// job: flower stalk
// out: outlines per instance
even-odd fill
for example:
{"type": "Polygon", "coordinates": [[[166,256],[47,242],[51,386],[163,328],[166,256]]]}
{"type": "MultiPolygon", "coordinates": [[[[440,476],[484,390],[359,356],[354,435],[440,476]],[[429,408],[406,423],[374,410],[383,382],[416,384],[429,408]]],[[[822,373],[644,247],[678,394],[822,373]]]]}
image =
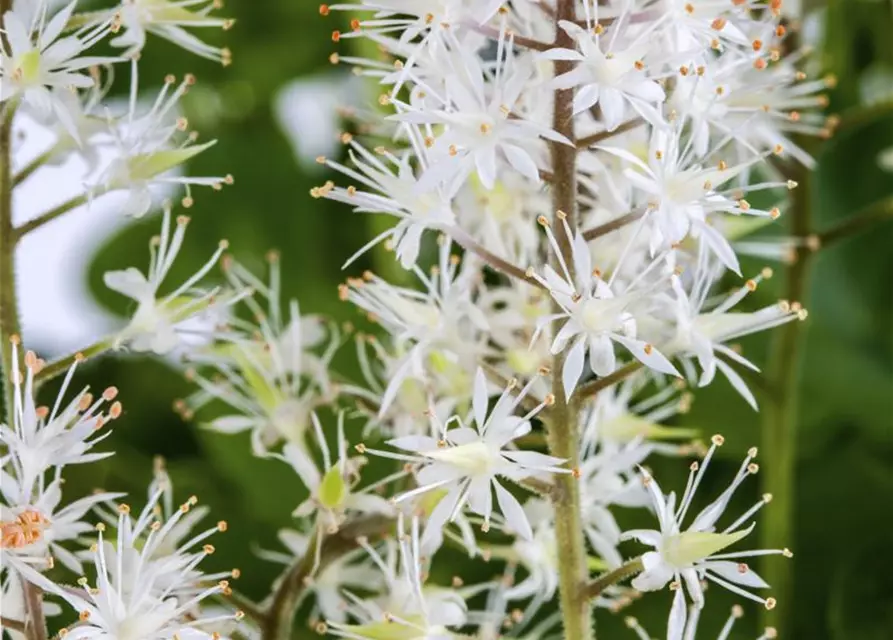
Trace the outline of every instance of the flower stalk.
{"type": "MultiPolygon", "coordinates": [[[[556,476],[551,498],[554,509],[560,604],[565,640],[593,640],[594,633],[589,604],[583,589],[588,577],[587,558],[582,522],[579,484],[574,474],[556,476]]],[[[552,366],[553,378],[552,392],[555,398],[548,425],[548,442],[550,454],[565,459],[572,469],[579,468],[579,420],[575,407],[566,396],[560,373],[564,368],[566,355],[561,352],[554,355],[552,366]]],[[[576,202],[576,147],[553,141],[550,145],[552,168],[552,205],[556,215],[565,216],[572,233],[577,227],[576,202]]],[[[554,93],[553,129],[573,143],[575,137],[573,111],[574,89],[558,89],[554,93]]],[[[576,20],[576,4],[574,0],[559,0],[555,15],[556,47],[573,47],[572,39],[557,25],[560,20],[576,20]]],[[[571,264],[572,240],[564,230],[564,225],[556,225],[559,248],[567,263],[571,264]]],[[[574,66],[571,62],[559,60],[554,63],[556,77],[567,72],[574,66]]],[[[560,330],[556,322],[555,332],[560,330]]],[[[558,265],[558,256],[553,261],[558,265]]]]}

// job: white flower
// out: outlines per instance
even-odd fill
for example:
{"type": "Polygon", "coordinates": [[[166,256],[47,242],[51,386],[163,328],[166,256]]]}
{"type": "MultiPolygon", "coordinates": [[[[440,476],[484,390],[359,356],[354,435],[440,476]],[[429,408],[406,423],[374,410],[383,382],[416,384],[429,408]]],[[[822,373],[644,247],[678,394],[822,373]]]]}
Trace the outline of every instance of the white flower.
{"type": "MultiPolygon", "coordinates": [[[[6,450],[2,458],[3,476],[3,492],[8,504],[23,507],[29,505],[47,490],[47,472],[53,471],[55,475],[49,482],[56,480],[62,467],[71,464],[83,464],[103,459],[113,453],[91,453],[91,448],[109,435],[110,431],[98,432],[107,422],[120,416],[122,409],[120,402],[113,402],[105,412],[104,404],[114,400],[119,390],[109,386],[96,400],[86,387],[65,405],[64,398],[80,359],[76,358],[65,377],[52,409],[35,404],[35,378],[45,363],[29,350],[24,357],[25,370],[24,385],[20,374],[13,374],[14,388],[12,414],[14,423],[0,425],[0,441],[6,450]]],[[[19,344],[15,341],[12,347],[12,371],[19,372],[19,344]]]]}
{"type": "Polygon", "coordinates": [[[431,189],[445,184],[447,193],[454,194],[474,171],[486,189],[494,189],[500,164],[505,163],[530,181],[540,182],[539,169],[530,147],[539,144],[541,138],[571,144],[567,139],[549,128],[527,119],[517,112],[521,93],[530,76],[530,69],[522,65],[514,66],[511,37],[505,47],[500,33],[501,55],[492,74],[487,74],[481,61],[458,42],[454,42],[445,63],[452,65],[451,73],[445,76],[445,96],[441,97],[442,109],[433,109],[392,100],[399,112],[390,119],[428,127],[443,126],[443,132],[431,141],[431,164],[419,178],[418,189],[431,189]]]}
{"type": "Polygon", "coordinates": [[[151,351],[157,354],[166,354],[181,344],[184,334],[191,330],[186,321],[209,309],[213,305],[221,305],[232,302],[232,298],[214,299],[220,290],[216,288],[205,291],[195,288],[216,263],[229,244],[222,240],[217,250],[200,269],[169,294],[159,297],[158,291],[166,278],[181,248],[189,220],[187,216],[178,216],[175,230],[171,233],[171,210],[167,205],[164,211],[161,234],[150,242],[150,263],[146,276],[134,267],[104,273],[104,282],[107,287],[135,301],[137,306],[130,322],[116,337],[117,344],[140,352],[151,351]]]}
{"type": "Polygon", "coordinates": [[[385,241],[395,249],[396,256],[404,268],[409,268],[415,264],[418,257],[422,235],[425,230],[444,230],[456,223],[449,199],[441,187],[425,192],[419,192],[411,160],[415,157],[424,159],[423,144],[416,129],[408,128],[411,142],[416,146],[416,155],[405,152],[398,156],[382,148],[376,152],[383,158],[379,159],[351,138],[348,153],[356,170],[332,161],[326,161],[327,165],[356,180],[361,189],[353,185],[343,188],[327,184],[314,190],[312,194],[352,205],[357,213],[385,213],[398,219],[394,227],[379,234],[346,261],[344,268],[377,243],[385,241]]]}
{"type": "MultiPolygon", "coordinates": [[[[748,280],[744,285],[724,299],[709,299],[709,305],[715,305],[709,312],[702,308],[708,304],[708,290],[713,280],[708,274],[693,278],[691,292],[687,294],[679,276],[672,279],[675,302],[676,335],[667,347],[668,353],[679,354],[687,377],[692,380],[697,379],[700,387],[710,384],[718,370],[726,377],[738,393],[756,410],[757,406],[755,398],[740,375],[718,355],[754,371],[760,371],[755,365],[724,343],[746,335],[769,329],[791,321],[805,319],[808,313],[797,304],[779,303],[748,313],[731,311],[741,300],[756,289],[761,281],[771,276],[771,270],[765,269],[756,277],[748,280]],[[699,377],[695,375],[690,363],[695,358],[703,371],[699,377]]],[[[710,263],[699,265],[698,272],[710,271],[710,263]]]]}
{"type": "Polygon", "coordinates": [[[454,589],[433,587],[424,584],[427,576],[420,553],[419,518],[412,518],[411,532],[405,533],[404,516],[398,518],[397,545],[399,549],[399,572],[395,562],[383,559],[364,539],[359,543],[369,554],[376,566],[381,569],[387,588],[383,598],[375,600],[363,600],[350,593],[354,606],[348,609],[348,614],[359,620],[359,624],[344,624],[329,620],[329,632],[335,636],[357,640],[460,640],[462,635],[449,629],[460,628],[467,623],[468,616],[464,597],[454,589]]]}
{"type": "Polygon", "coordinates": [[[665,98],[665,93],[659,84],[645,74],[642,59],[650,47],[647,39],[632,43],[625,50],[618,47],[613,33],[607,37],[611,43],[604,52],[601,31],[589,25],[586,29],[576,24],[562,21],[559,26],[576,42],[577,50],[554,48],[542,54],[546,59],[571,61],[577,63],[573,69],[555,78],[550,84],[557,89],[579,88],[574,97],[573,112],[577,114],[594,106],[599,106],[605,127],[608,131],[613,131],[627,119],[630,108],[637,114],[656,126],[663,122],[658,106],[665,98]]]}
{"type": "Polygon", "coordinates": [[[425,380],[429,366],[449,367],[459,374],[473,367],[485,347],[483,331],[487,328],[487,319],[472,300],[475,272],[469,268],[460,270],[458,258],[450,254],[451,245],[448,241],[440,245],[438,266],[429,277],[416,266],[412,269],[425,288],[424,292],[392,285],[370,272],[365,273],[363,279],[351,279],[339,288],[340,297],[357,305],[393,336],[395,347],[400,356],[379,403],[379,416],[383,416],[395,400],[405,381],[412,379],[425,380]]]}
{"type": "Polygon", "coordinates": [[[158,554],[168,536],[195,502],[192,498],[166,520],[159,520],[155,508],[163,491],[158,491],[135,521],[126,505],[120,505],[113,543],[104,539],[104,527],[100,526],[99,538],[92,551],[92,559],[96,572],[96,583],[90,588],[85,578],[81,583],[82,589],[63,588],[30,569],[24,576],[45,591],[62,599],[79,612],[80,624],[70,629],[69,634],[73,639],[82,640],[113,638],[117,640],[165,640],[177,636],[185,640],[210,638],[210,633],[199,629],[241,617],[241,613],[220,615],[210,618],[202,615],[196,606],[211,596],[226,592],[229,587],[226,581],[209,584],[197,565],[214,550],[212,545],[206,545],[193,549],[214,532],[225,529],[224,522],[177,547],[172,554],[158,554]]]}
{"type": "Polygon", "coordinates": [[[385,35],[400,32],[400,44],[418,43],[417,47],[438,47],[451,31],[463,29],[468,23],[475,24],[487,22],[503,4],[501,0],[362,0],[358,3],[339,3],[331,5],[324,5],[321,11],[325,16],[332,10],[347,11],[354,15],[359,11],[374,11],[372,19],[355,19],[349,32],[336,32],[335,39],[366,36],[378,42],[385,35]]]}
{"type": "MultiPolygon", "coordinates": [[[[680,637],[684,640],[693,640],[704,637],[697,635],[701,610],[696,606],[691,606],[688,612],[688,619],[683,632],[681,636],[668,635],[668,640],[675,640],[680,637]]],[[[744,611],[740,605],[734,605],[731,613],[717,636],[715,640],[728,640],[730,636],[736,621],[744,615],[744,611]]],[[[625,623],[637,636],[641,640],[652,640],[652,637],[634,617],[626,617],[625,623]]],[[[774,640],[777,636],[777,630],[768,626],[756,640],[774,640]]]]}
{"type": "Polygon", "coordinates": [[[97,195],[113,191],[128,191],[128,199],[123,208],[126,214],[136,217],[144,216],[153,206],[152,188],[159,185],[184,185],[186,194],[181,203],[187,207],[192,205],[191,185],[207,186],[219,191],[224,184],[232,184],[233,176],[207,177],[172,175],[171,172],[214,145],[216,140],[195,145],[198,133],[192,131],[183,142],[177,138],[188,129],[188,121],[177,114],[176,108],[180,99],[195,82],[195,77],[188,73],[179,85],[172,89],[176,83],[174,76],[166,76],[163,87],[152,106],[147,112],[138,115],[139,105],[137,99],[138,80],[137,61],[131,63],[131,83],[128,112],[120,121],[114,123],[110,132],[115,153],[114,159],[101,173],[92,189],[97,195]]]}
{"type": "Polygon", "coordinates": [[[472,512],[484,517],[483,529],[488,531],[493,513],[492,493],[495,489],[498,507],[507,528],[524,539],[532,538],[532,530],[519,501],[498,481],[500,477],[519,482],[526,478],[553,473],[570,473],[569,469],[560,466],[564,460],[536,452],[510,449],[511,442],[531,431],[530,419],[547,403],[541,404],[523,417],[515,416],[514,412],[526,395],[527,387],[516,397],[512,397],[512,385],[505,390],[492,409],[488,413],[488,385],[482,369],[478,369],[475,379],[472,414],[475,428],[466,427],[461,418],[455,416],[442,426],[438,438],[420,435],[397,438],[387,442],[392,446],[417,454],[409,456],[366,449],[371,453],[393,457],[423,464],[417,475],[418,487],[396,497],[395,501],[399,502],[433,490],[447,490],[430,515],[427,526],[431,531],[441,528],[467,505],[472,512]],[[460,426],[448,428],[453,421],[460,426]]]}
{"type": "MultiPolygon", "coordinates": [[[[597,376],[607,376],[616,369],[615,342],[625,347],[634,357],[653,370],[672,375],[679,375],[669,360],[652,345],[636,338],[636,318],[630,309],[645,296],[631,289],[616,297],[610,286],[592,269],[590,252],[582,235],[577,232],[573,242],[573,278],[562,257],[561,265],[564,275],[560,275],[548,264],[544,270],[545,276],[535,276],[547,288],[560,309],[558,313],[541,317],[537,322],[538,331],[555,320],[566,320],[552,341],[551,352],[555,354],[568,351],[561,374],[565,396],[570,398],[583,374],[587,348],[589,353],[589,367],[597,376]]],[[[552,245],[559,251],[553,234],[546,224],[546,230],[552,245]]],[[[572,235],[563,219],[568,235],[572,235]]]]}
{"type": "Polygon", "coordinates": [[[255,323],[232,317],[228,328],[217,335],[219,342],[206,349],[189,354],[193,364],[212,369],[221,375],[209,378],[199,370],[190,372],[191,377],[202,389],[182,404],[187,417],[213,399],[220,399],[235,411],[206,423],[205,427],[224,433],[250,431],[253,452],[259,456],[266,455],[271,447],[284,440],[304,448],[304,437],[310,425],[312,410],[331,401],[336,392],[329,375],[328,366],[340,343],[340,336],[334,324],[326,327],[317,316],[302,316],[296,299],[289,302],[287,315],[282,310],[279,257],[271,253],[269,285],[263,282],[235,261],[225,260],[225,272],[233,289],[249,294],[258,293],[265,306],[249,295],[240,297],[251,312],[255,323]]]}
{"type": "Polygon", "coordinates": [[[96,25],[83,28],[70,36],[61,36],[76,6],[76,1],[70,3],[47,21],[47,0],[35,0],[31,2],[20,2],[3,15],[4,36],[0,58],[0,102],[4,102],[19,96],[43,120],[55,115],[72,137],[78,140],[78,132],[67,104],[50,89],[88,88],[94,85],[94,78],[84,71],[90,67],[115,62],[117,58],[81,55],[107,35],[111,27],[111,20],[105,20],[96,25]]]}
{"type": "Polygon", "coordinates": [[[120,5],[111,9],[90,14],[100,20],[112,15],[117,16],[124,33],[111,40],[112,47],[128,47],[122,55],[131,59],[145,47],[147,32],[160,37],[198,56],[220,62],[225,66],[231,63],[231,52],[226,48],[215,47],[204,42],[188,30],[195,28],[214,28],[229,29],[234,21],[210,14],[222,4],[217,0],[122,0],[120,5]]]}
{"type": "Polygon", "coordinates": [[[752,206],[743,196],[745,192],[773,188],[794,188],[796,184],[772,182],[720,190],[723,186],[769,154],[759,155],[737,165],[729,166],[721,160],[716,167],[705,167],[696,158],[682,137],[682,128],[677,126],[670,131],[656,127],[652,133],[651,145],[646,162],[623,147],[603,146],[597,148],[625,160],[633,166],[626,169],[623,174],[640,192],[647,207],[643,220],[650,225],[649,243],[652,254],[678,244],[690,234],[701,242],[731,270],[740,275],[738,260],[728,241],[712,224],[712,217],[719,213],[777,218],[780,213],[776,210],[765,210],[752,206]]]}
{"type": "MultiPolygon", "coordinates": [[[[284,445],[282,456],[285,462],[289,463],[298,475],[311,495],[293,511],[293,516],[302,518],[317,514],[317,526],[327,534],[336,533],[349,512],[393,515],[395,510],[388,501],[367,491],[353,491],[354,487],[358,481],[360,468],[365,461],[362,457],[349,458],[347,454],[347,444],[344,434],[344,413],[340,412],[338,420],[337,432],[338,458],[334,465],[320,422],[314,412],[311,417],[317,445],[323,457],[321,470],[306,449],[291,443],[284,445]]],[[[323,540],[320,533],[318,540],[323,540]]]]}
{"type": "MultiPolygon", "coordinates": [[[[350,601],[346,595],[351,590],[378,591],[386,585],[379,568],[358,560],[364,549],[356,549],[338,557],[324,566],[314,574],[306,589],[316,597],[314,609],[308,619],[315,619],[319,614],[323,619],[338,623],[346,623],[350,601]]],[[[289,553],[262,551],[259,557],[291,568],[296,559],[302,558],[308,553],[311,536],[289,529],[283,529],[278,532],[278,538],[289,553]]],[[[287,568],[279,580],[284,579],[289,570],[287,568]]]]}
{"type": "Polygon", "coordinates": [[[693,463],[686,489],[677,507],[675,493],[663,494],[653,477],[646,474],[642,478],[649,490],[654,508],[660,523],[660,530],[633,530],[624,532],[622,539],[634,539],[655,549],[642,555],[644,570],[632,582],[632,586],[643,591],[657,590],[672,582],[671,586],[676,592],[671,611],[668,637],[681,640],[686,618],[685,590],[699,608],[705,603],[701,580],[706,579],[746,598],[760,602],[770,609],[776,604],[774,598],[762,598],[743,588],[765,588],[769,587],[742,559],[773,554],[791,555],[788,550],[760,550],[719,553],[746,537],[754,529],[754,524],[742,529],[750,517],[772,499],[768,494],[726,528],[717,531],[716,523],[725,511],[735,491],[748,476],[758,471],[758,466],[752,462],[757,452],[756,448],[751,449],[731,484],[720,496],[701,511],[686,528],[682,527],[689,508],[715,450],[724,442],[721,436],[715,436],[702,464],[693,463]]]}
{"type": "Polygon", "coordinates": [[[41,490],[38,495],[26,503],[20,502],[21,491],[14,478],[6,475],[2,484],[3,504],[0,504],[0,526],[2,533],[0,544],[10,564],[14,567],[23,562],[39,565],[49,564],[56,559],[68,569],[79,574],[84,571],[79,557],[61,544],[74,541],[93,530],[93,526],[84,520],[85,515],[95,507],[124,495],[119,493],[97,493],[75,501],[60,508],[62,496],[62,479],[57,479],[41,490]]]}

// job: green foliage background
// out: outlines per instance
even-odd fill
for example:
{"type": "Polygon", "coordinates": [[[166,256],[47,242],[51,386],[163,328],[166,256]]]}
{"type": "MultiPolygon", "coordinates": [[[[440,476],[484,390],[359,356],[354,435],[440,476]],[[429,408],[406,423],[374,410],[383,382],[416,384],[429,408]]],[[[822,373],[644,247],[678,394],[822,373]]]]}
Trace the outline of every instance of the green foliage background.
{"type": "MultiPolygon", "coordinates": [[[[893,425],[893,224],[887,222],[831,248],[817,259],[811,283],[806,353],[801,369],[795,540],[776,542],[795,550],[793,627],[786,637],[815,640],[880,640],[893,637],[893,425]]],[[[330,176],[298,166],[273,113],[274,95],[292,79],[338,71],[328,64],[336,18],[321,19],[312,0],[230,0],[225,11],[238,21],[223,37],[234,52],[234,65],[225,69],[187,55],[155,38],[141,63],[141,76],[148,86],[168,73],[195,72],[200,82],[187,98],[187,114],[204,139],[219,138],[218,146],[196,159],[188,171],[203,175],[234,174],[236,184],[219,193],[198,192],[190,229],[177,271],[190,274],[214,249],[219,238],[229,238],[234,256],[260,270],[263,254],[273,247],[282,251],[283,291],[300,299],[302,311],[326,313],[340,321],[356,321],[351,308],[338,302],[335,287],[345,276],[339,265],[372,234],[372,221],[333,203],[309,198],[309,189],[330,176]]],[[[139,504],[151,475],[153,455],[164,455],[182,498],[194,493],[231,527],[217,539],[212,565],[243,569],[237,588],[252,598],[262,598],[279,568],[255,558],[256,547],[277,548],[276,530],[290,524],[290,513],[303,497],[299,482],[283,463],[252,459],[246,437],[215,435],[179,420],[171,404],[191,389],[178,372],[157,360],[126,356],[104,357],[84,368],[84,376],[93,386],[118,385],[126,409],[107,445],[118,453],[106,462],[70,472],[69,495],[83,494],[97,486],[128,491],[139,504]]],[[[819,231],[893,193],[893,175],[877,168],[878,152],[893,146],[893,104],[860,105],[860,81],[869,70],[893,72],[893,10],[888,0],[829,0],[826,4],[826,45],[815,55],[839,80],[828,110],[843,117],[839,134],[819,148],[819,168],[808,184],[819,231]]],[[[721,381],[699,396],[685,421],[709,434],[722,431],[729,443],[711,478],[724,483],[747,447],[759,443],[759,418],[721,381]]],[[[85,274],[98,301],[123,315],[127,306],[100,283],[103,271],[143,264],[149,237],[157,231],[157,216],[130,226],[106,243],[85,274]]],[[[670,595],[658,593],[617,616],[601,612],[599,637],[631,638],[620,622],[627,613],[642,619],[655,636],[663,633],[670,595]]],[[[733,601],[714,588],[701,637],[717,633],[733,601]]],[[[682,487],[686,463],[664,460],[653,463],[664,487],[682,487]]],[[[755,638],[760,614],[753,606],[733,637],[755,638]]],[[[764,362],[768,341],[760,337],[744,345],[758,362],[764,362]]],[[[741,498],[742,507],[755,502],[761,490],[754,481],[741,498]]],[[[354,274],[371,265],[361,262],[350,268],[354,274]]],[[[341,362],[351,374],[349,357],[341,362]]],[[[781,294],[766,288],[767,298],[781,294]]]]}

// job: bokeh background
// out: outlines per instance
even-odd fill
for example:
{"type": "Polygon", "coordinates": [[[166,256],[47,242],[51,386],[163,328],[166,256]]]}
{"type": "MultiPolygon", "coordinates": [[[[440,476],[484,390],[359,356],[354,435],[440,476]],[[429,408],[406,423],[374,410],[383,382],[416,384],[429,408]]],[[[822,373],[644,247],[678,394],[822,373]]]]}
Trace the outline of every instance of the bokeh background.
{"type": "MultiPolygon", "coordinates": [[[[238,21],[231,31],[210,36],[234,50],[234,63],[226,69],[190,56],[155,37],[139,65],[144,87],[158,86],[166,74],[196,73],[200,81],[183,101],[186,114],[203,139],[218,138],[217,146],[197,158],[187,170],[198,175],[234,175],[235,184],[221,192],[197,191],[190,230],[171,282],[201,266],[221,238],[230,239],[232,255],[260,272],[266,251],[281,250],[284,295],[300,299],[302,311],[326,314],[341,323],[357,322],[353,309],[337,300],[336,287],[346,276],[341,262],[375,232],[376,220],[309,196],[310,189],[330,178],[314,157],[339,154],[340,107],[373,105],[377,90],[328,60],[338,17],[321,18],[314,0],[229,0],[224,11],[238,21]]],[[[816,259],[804,303],[810,310],[799,374],[794,538],[776,543],[795,550],[789,566],[795,584],[787,637],[799,639],[876,640],[893,638],[893,225],[889,220],[830,248],[816,259]]],[[[81,379],[99,388],[112,384],[120,388],[125,411],[107,445],[118,453],[104,463],[70,471],[69,496],[81,495],[97,487],[128,491],[136,505],[144,498],[154,455],[164,456],[181,498],[194,493],[231,527],[217,539],[211,565],[242,568],[238,590],[259,600],[281,568],[256,558],[257,548],[280,550],[275,533],[291,524],[290,513],[303,497],[299,480],[283,463],[252,459],[247,437],[212,434],[178,418],[171,405],[191,390],[175,362],[124,355],[100,358],[84,367],[81,379]]],[[[808,191],[816,230],[821,231],[893,193],[893,5],[889,0],[828,0],[808,3],[803,37],[814,43],[813,64],[838,78],[827,111],[841,116],[839,131],[831,140],[815,145],[819,169],[799,187],[808,191]]],[[[158,230],[159,216],[126,223],[85,211],[70,214],[68,231],[40,231],[22,247],[20,277],[27,286],[24,329],[28,342],[47,358],[78,348],[92,334],[124,321],[128,303],[102,286],[103,271],[147,264],[147,241],[158,230]]],[[[678,422],[727,437],[721,461],[709,479],[725,482],[748,447],[760,443],[760,419],[722,382],[698,394],[692,411],[678,422]]],[[[622,626],[623,615],[636,615],[657,636],[664,628],[670,595],[661,593],[617,615],[600,613],[600,637],[632,637],[622,626]]],[[[700,637],[717,634],[733,601],[714,588],[700,637]]],[[[652,462],[665,487],[683,485],[688,463],[671,459],[652,462]]],[[[392,256],[373,252],[349,269],[352,275],[366,268],[395,274],[392,256]]],[[[760,621],[758,607],[750,607],[734,638],[754,638],[760,621]]],[[[757,363],[765,362],[770,340],[758,336],[744,345],[757,363]]],[[[776,276],[760,293],[762,302],[781,296],[785,278],[776,276]]],[[[347,345],[335,363],[348,377],[356,374],[347,345]]],[[[756,481],[742,491],[741,506],[752,504],[762,491],[756,481]]],[[[357,43],[344,40],[337,47],[343,54],[357,43]]],[[[450,571],[468,561],[457,556],[450,571]]],[[[772,264],[780,276],[786,267],[772,264]]]]}

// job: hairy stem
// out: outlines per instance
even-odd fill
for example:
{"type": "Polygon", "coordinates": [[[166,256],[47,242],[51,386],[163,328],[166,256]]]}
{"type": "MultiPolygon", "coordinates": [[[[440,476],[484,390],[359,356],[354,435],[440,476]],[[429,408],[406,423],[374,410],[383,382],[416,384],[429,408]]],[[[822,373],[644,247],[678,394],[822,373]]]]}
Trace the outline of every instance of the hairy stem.
{"type": "Polygon", "coordinates": [[[588,241],[596,239],[620,229],[633,222],[639,219],[644,215],[645,211],[633,211],[620,217],[598,226],[589,229],[583,232],[583,237],[588,241]]]}
{"type": "Polygon", "coordinates": [[[505,275],[522,280],[538,288],[545,288],[542,284],[532,277],[523,269],[494,254],[474,240],[469,234],[459,227],[454,226],[449,229],[449,236],[467,251],[475,254],[496,271],[505,275]]]}
{"type": "MultiPolygon", "coordinates": [[[[761,530],[761,547],[766,548],[777,548],[791,544],[793,539],[793,510],[794,502],[800,367],[805,322],[791,322],[780,327],[774,332],[767,370],[767,377],[778,401],[765,404],[762,416],[761,451],[764,457],[761,476],[763,492],[773,494],[773,506],[766,511],[761,530]]],[[[763,576],[773,589],[778,605],[773,611],[764,613],[765,620],[784,633],[785,618],[789,609],[788,604],[792,591],[792,575],[789,569],[780,563],[766,562],[763,571],[763,576]]],[[[812,233],[811,178],[807,171],[800,169],[795,177],[800,186],[793,193],[790,218],[792,235],[805,238],[812,233]]],[[[786,275],[784,297],[791,302],[802,302],[807,291],[814,251],[801,245],[786,275]]]]}
{"type": "Polygon", "coordinates": [[[601,131],[579,139],[575,142],[578,149],[584,149],[621,134],[636,128],[644,124],[644,120],[640,118],[635,118],[621,124],[614,129],[610,130],[601,131]]]}
{"type": "MultiPolygon", "coordinates": [[[[574,474],[561,474],[555,477],[551,498],[555,514],[555,521],[560,603],[565,640],[593,640],[594,634],[589,603],[583,590],[588,579],[587,556],[581,518],[579,483],[574,474]]],[[[552,455],[566,459],[570,468],[579,468],[579,431],[578,417],[574,407],[565,396],[561,374],[566,356],[560,352],[554,357],[552,368],[554,402],[547,425],[549,450],[552,455]]],[[[550,146],[553,177],[551,186],[553,210],[565,216],[572,234],[577,225],[576,198],[576,147],[553,142],[550,146]]],[[[575,138],[573,113],[572,109],[574,90],[557,90],[554,96],[553,129],[573,142],[575,138]]],[[[556,47],[574,48],[573,40],[558,26],[558,20],[575,20],[576,0],[558,0],[555,13],[556,27],[556,47]]],[[[572,239],[566,232],[563,224],[556,224],[555,229],[560,249],[568,266],[572,265],[571,255],[572,239]]],[[[555,61],[554,72],[557,76],[572,70],[573,62],[555,61]]],[[[552,259],[557,263],[557,255],[552,259]]]]}
{"type": "MultiPolygon", "coordinates": [[[[60,217],[76,208],[88,203],[91,198],[89,194],[82,194],[72,198],[26,222],[14,229],[14,240],[16,241],[25,235],[60,217]]],[[[105,192],[93,193],[93,197],[100,195],[105,192]]]]}
{"type": "Polygon", "coordinates": [[[74,353],[63,357],[47,364],[39,370],[35,377],[36,382],[43,383],[65,373],[76,361],[87,359],[99,355],[113,348],[114,344],[114,338],[106,338],[74,353]]]}
{"type": "Polygon", "coordinates": [[[58,146],[54,146],[39,155],[23,168],[15,174],[12,180],[12,185],[14,188],[26,180],[36,171],[52,158],[58,146]]]}
{"type": "MultiPolygon", "coordinates": [[[[16,108],[11,104],[7,104],[0,114],[0,350],[2,354],[0,372],[2,376],[3,401],[6,413],[7,424],[13,425],[13,389],[12,350],[14,346],[10,340],[20,333],[18,303],[16,291],[15,260],[16,237],[13,230],[12,213],[12,183],[11,168],[12,146],[12,126],[16,108]]],[[[10,8],[11,0],[0,0],[0,15],[10,8]]]]}
{"type": "Polygon", "coordinates": [[[575,392],[575,401],[579,402],[597,394],[602,390],[607,388],[623,380],[637,371],[642,368],[643,364],[638,361],[633,361],[608,375],[579,386],[575,392]]]}
{"type": "Polygon", "coordinates": [[[595,599],[600,595],[608,588],[634,576],[644,570],[642,559],[639,557],[629,561],[617,568],[601,576],[597,579],[589,583],[586,588],[586,597],[590,599],[595,599]]]}
{"type": "Polygon", "coordinates": [[[43,610],[43,593],[41,589],[28,582],[24,582],[23,586],[24,592],[25,618],[24,622],[25,630],[25,636],[27,640],[47,640],[48,637],[45,618],[43,610]]]}

